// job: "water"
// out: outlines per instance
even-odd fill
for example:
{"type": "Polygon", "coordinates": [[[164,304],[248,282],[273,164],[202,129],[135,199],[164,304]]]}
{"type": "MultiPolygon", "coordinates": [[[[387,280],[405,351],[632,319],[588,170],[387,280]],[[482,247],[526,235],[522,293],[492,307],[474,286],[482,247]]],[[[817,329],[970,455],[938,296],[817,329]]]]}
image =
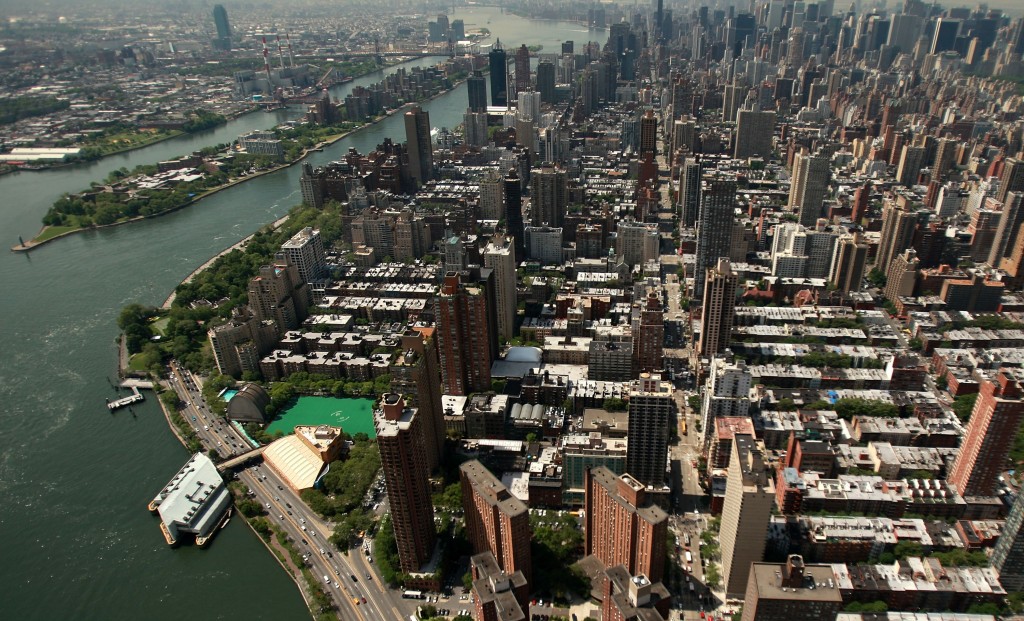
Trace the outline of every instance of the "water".
{"type": "MultiPolygon", "coordinates": [[[[284,214],[299,199],[297,166],[231,188],[186,209],[153,220],[70,236],[26,254],[0,252],[0,268],[5,293],[0,299],[4,359],[0,368],[0,536],[5,546],[0,581],[3,586],[5,619],[101,618],[112,621],[145,619],[308,619],[308,613],[292,581],[237,518],[204,551],[187,547],[168,549],[146,504],[189,457],[168,428],[151,393],[131,411],[107,412],[103,401],[114,394],[107,381],[115,374],[116,314],[130,302],[159,305],[178,282],[212,255],[284,214]]],[[[297,113],[251,114],[211,132],[164,143],[81,167],[41,173],[23,173],[0,178],[0,241],[13,246],[19,233],[31,237],[50,204],[63,192],[76,191],[115,168],[159,161],[200,147],[221,142],[297,113]]],[[[587,40],[576,24],[533,22],[478,8],[455,16],[487,27],[506,44],[540,44],[553,51],[563,39],[587,40]]],[[[351,145],[366,152],[385,138],[404,140],[403,119],[394,116],[310,158],[315,165],[339,158],[351,145]]],[[[464,86],[425,105],[434,126],[456,126],[468,101],[464,86]]]]}

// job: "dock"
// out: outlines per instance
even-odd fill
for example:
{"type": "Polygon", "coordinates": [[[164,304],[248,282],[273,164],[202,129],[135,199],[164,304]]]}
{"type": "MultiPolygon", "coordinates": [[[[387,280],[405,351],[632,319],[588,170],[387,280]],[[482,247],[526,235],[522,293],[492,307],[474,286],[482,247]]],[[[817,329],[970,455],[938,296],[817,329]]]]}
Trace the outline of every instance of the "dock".
{"type": "Polygon", "coordinates": [[[112,401],[107,399],[107,407],[111,412],[138,402],[144,401],[145,397],[139,390],[141,388],[153,389],[152,382],[134,379],[126,379],[119,385],[124,388],[130,388],[133,394],[112,401]]]}

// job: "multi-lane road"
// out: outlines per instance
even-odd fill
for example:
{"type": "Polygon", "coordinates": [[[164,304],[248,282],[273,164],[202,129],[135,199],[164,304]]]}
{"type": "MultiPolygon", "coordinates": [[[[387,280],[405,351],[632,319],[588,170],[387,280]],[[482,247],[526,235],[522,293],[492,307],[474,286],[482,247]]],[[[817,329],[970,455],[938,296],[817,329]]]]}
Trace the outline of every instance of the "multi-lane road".
{"type": "MultiPolygon", "coordinates": [[[[347,555],[334,548],[328,539],[333,533],[333,525],[322,520],[307,508],[296,492],[287,486],[268,465],[262,464],[239,471],[238,479],[247,485],[253,496],[264,508],[271,523],[286,534],[306,557],[306,564],[331,597],[339,612],[340,618],[360,621],[405,619],[414,612],[418,602],[402,599],[383,584],[378,573],[360,547],[352,548],[347,555]]],[[[200,381],[187,370],[172,363],[168,382],[179,398],[179,410],[195,431],[205,449],[212,449],[224,460],[249,451],[254,447],[235,427],[211,411],[203,398],[200,381]]]]}

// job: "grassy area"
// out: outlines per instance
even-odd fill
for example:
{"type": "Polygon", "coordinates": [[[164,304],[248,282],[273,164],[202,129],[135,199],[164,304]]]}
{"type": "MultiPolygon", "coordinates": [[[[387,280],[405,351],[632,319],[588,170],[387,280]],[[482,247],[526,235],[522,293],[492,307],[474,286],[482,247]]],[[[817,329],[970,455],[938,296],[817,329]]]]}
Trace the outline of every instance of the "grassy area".
{"type": "Polygon", "coordinates": [[[64,233],[78,229],[78,226],[47,226],[41,231],[39,235],[32,240],[35,242],[42,242],[53,238],[64,233]]]}
{"type": "Polygon", "coordinates": [[[148,361],[145,356],[137,354],[131,357],[127,368],[132,371],[142,372],[146,372],[148,361]]]}
{"type": "Polygon", "coordinates": [[[158,332],[160,335],[164,335],[168,324],[170,320],[170,316],[164,316],[152,322],[151,327],[154,331],[158,332]]]}
{"type": "Polygon", "coordinates": [[[141,129],[134,131],[128,131],[102,136],[95,140],[87,140],[77,146],[97,148],[101,155],[107,155],[145,146],[181,135],[185,132],[178,130],[163,130],[141,129]]]}

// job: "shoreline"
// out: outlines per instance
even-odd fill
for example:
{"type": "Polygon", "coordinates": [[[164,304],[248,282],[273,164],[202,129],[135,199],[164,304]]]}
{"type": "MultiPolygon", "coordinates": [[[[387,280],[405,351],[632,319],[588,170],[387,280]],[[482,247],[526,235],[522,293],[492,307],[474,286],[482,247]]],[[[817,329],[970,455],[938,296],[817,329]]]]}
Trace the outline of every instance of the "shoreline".
{"type": "MultiPolygon", "coordinates": [[[[172,209],[148,216],[139,216],[114,223],[70,230],[38,242],[31,240],[10,247],[10,252],[27,253],[51,242],[79,233],[121,226],[166,215],[192,205],[207,197],[226,189],[264,175],[276,172],[295,165],[306,159],[310,154],[331,146],[347,137],[379,123],[413,105],[417,105],[434,100],[457,89],[466,79],[455,81],[451,88],[420,101],[405,103],[381,116],[354,129],[344,132],[304,150],[300,156],[291,162],[233,180],[209,190],[172,209]]],[[[46,230],[47,224],[36,234],[37,238],[46,230]]]]}

